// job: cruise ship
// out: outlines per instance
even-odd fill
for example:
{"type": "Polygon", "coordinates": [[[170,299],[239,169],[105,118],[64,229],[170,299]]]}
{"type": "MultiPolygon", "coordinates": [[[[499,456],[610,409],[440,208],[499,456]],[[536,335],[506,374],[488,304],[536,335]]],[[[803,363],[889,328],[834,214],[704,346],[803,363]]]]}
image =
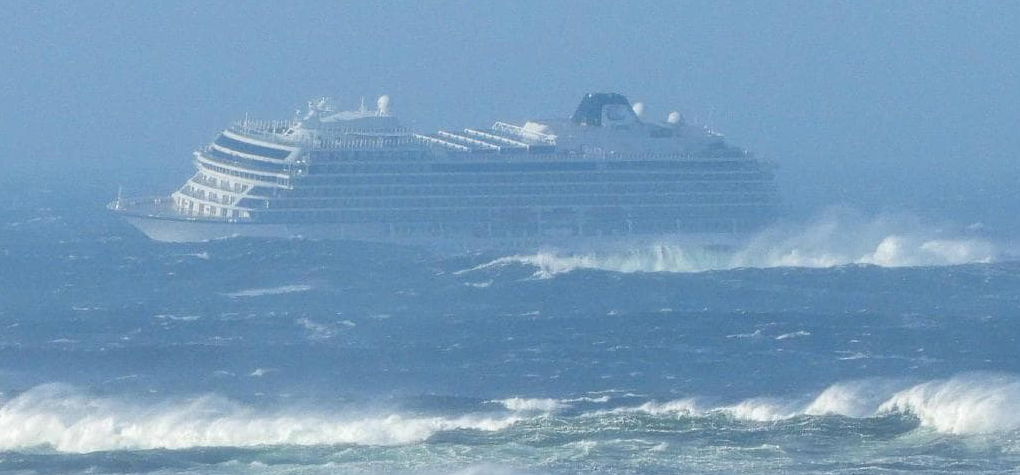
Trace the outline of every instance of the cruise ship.
{"type": "Polygon", "coordinates": [[[379,242],[455,250],[593,249],[623,243],[688,243],[701,246],[730,246],[774,220],[779,205],[772,164],[728,143],[718,134],[687,122],[675,111],[656,122],[645,117],[644,106],[616,93],[588,93],[571,116],[514,123],[497,121],[488,126],[420,133],[403,126],[391,110],[390,97],[380,96],[375,108],[339,111],[328,98],[314,101],[288,121],[241,120],[219,133],[210,144],[194,152],[195,175],[169,196],[117,200],[108,206],[152,239],[169,242],[190,242],[232,237],[297,238],[379,242]]]}

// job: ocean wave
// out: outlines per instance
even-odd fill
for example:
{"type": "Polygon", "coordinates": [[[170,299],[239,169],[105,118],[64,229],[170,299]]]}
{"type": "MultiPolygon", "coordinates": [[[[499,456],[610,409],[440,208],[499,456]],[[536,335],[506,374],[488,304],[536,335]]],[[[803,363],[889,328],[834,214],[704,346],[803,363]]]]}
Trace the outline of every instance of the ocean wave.
{"type": "Polygon", "coordinates": [[[767,398],[754,398],[745,400],[733,405],[719,407],[711,411],[729,416],[735,419],[762,422],[776,421],[790,418],[796,416],[798,412],[795,405],[785,402],[781,399],[767,398]]]}
{"type": "Polygon", "coordinates": [[[474,465],[450,472],[450,475],[526,475],[533,472],[526,472],[512,467],[496,465],[489,463],[474,465]]]}
{"type": "Polygon", "coordinates": [[[562,400],[547,398],[531,398],[513,397],[505,399],[488,401],[490,402],[500,404],[508,410],[518,412],[553,412],[565,409],[571,407],[568,403],[562,400]]]}
{"type": "Polygon", "coordinates": [[[939,433],[961,435],[1020,432],[1020,376],[985,373],[970,373],[916,384],[888,379],[870,379],[836,383],[810,398],[753,397],[730,404],[706,404],[693,397],[666,401],[646,401],[639,405],[614,407],[588,412],[576,412],[568,402],[575,399],[512,398],[486,401],[502,405],[505,411],[485,410],[449,415],[428,415],[393,412],[334,412],[291,410],[262,410],[220,397],[208,396],[149,403],[91,395],[71,386],[56,383],[37,386],[0,405],[0,451],[44,448],[67,453],[126,450],[183,449],[202,447],[306,446],[325,445],[397,446],[421,443],[441,432],[464,430],[495,432],[507,430],[555,430],[563,425],[580,427],[594,420],[620,428],[634,422],[636,414],[656,418],[716,418],[754,424],[774,424],[797,418],[842,417],[860,419],[905,416],[917,421],[917,425],[939,433]]]}
{"type": "Polygon", "coordinates": [[[656,416],[702,417],[720,415],[744,421],[763,422],[778,421],[804,416],[841,416],[855,418],[869,418],[900,414],[915,417],[922,426],[931,428],[941,433],[960,434],[979,434],[1020,431],[1020,376],[990,373],[968,373],[948,378],[914,384],[888,379],[870,379],[838,383],[830,386],[808,401],[761,397],[747,399],[734,404],[710,406],[701,404],[694,397],[662,402],[650,401],[637,406],[616,408],[586,413],[587,416],[601,417],[608,414],[641,413],[656,416]]]}
{"type": "Polygon", "coordinates": [[[181,401],[160,403],[147,406],[116,399],[91,396],[73,387],[61,384],[48,384],[35,387],[4,403],[0,410],[0,450],[16,450],[37,447],[47,447],[60,452],[82,453],[115,450],[174,449],[217,446],[246,447],[265,445],[400,445],[420,442],[441,431],[470,429],[482,431],[497,431],[508,427],[522,419],[515,415],[466,415],[455,417],[423,416],[394,413],[373,416],[299,412],[262,413],[250,407],[216,396],[205,396],[181,401]]]}
{"type": "Polygon", "coordinates": [[[644,413],[657,416],[666,415],[691,415],[702,414],[705,412],[699,408],[694,398],[687,398],[683,399],[661,402],[653,401],[649,401],[637,406],[632,407],[626,406],[603,410],[596,411],[590,414],[596,415],[630,413],[644,413]]]}
{"type": "Polygon", "coordinates": [[[893,267],[938,266],[994,262],[1002,253],[998,246],[966,229],[957,230],[924,222],[916,218],[900,216],[882,216],[866,218],[857,213],[844,210],[831,210],[810,223],[778,225],[760,232],[736,248],[728,251],[708,249],[679,242],[663,241],[652,245],[591,253],[565,253],[554,251],[505,256],[463,271],[467,272],[516,265],[535,266],[534,278],[546,278],[580,269],[597,269],[624,273],[645,272],[696,272],[742,268],[801,267],[820,268],[859,264],[893,267]]]}
{"type": "Polygon", "coordinates": [[[585,396],[561,399],[549,398],[533,398],[515,397],[486,401],[489,403],[499,404],[508,410],[516,412],[536,412],[549,413],[561,411],[573,408],[575,404],[603,404],[610,401],[611,397],[607,395],[597,396],[599,397],[585,396]]]}
{"type": "Polygon", "coordinates": [[[911,387],[896,394],[880,406],[880,411],[910,413],[919,418],[922,424],[936,429],[940,432],[958,434],[1000,432],[1020,429],[1020,378],[1004,375],[973,375],[929,382],[911,387]]]}
{"type": "Polygon", "coordinates": [[[228,297],[235,298],[256,297],[309,291],[313,289],[312,285],[298,284],[293,285],[287,285],[275,287],[263,288],[254,288],[227,293],[223,294],[228,297]]]}

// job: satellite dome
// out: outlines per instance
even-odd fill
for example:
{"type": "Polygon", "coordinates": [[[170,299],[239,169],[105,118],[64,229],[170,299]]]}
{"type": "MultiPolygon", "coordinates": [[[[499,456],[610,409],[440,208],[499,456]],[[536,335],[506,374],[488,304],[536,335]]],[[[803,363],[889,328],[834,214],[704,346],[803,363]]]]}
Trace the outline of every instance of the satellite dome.
{"type": "Polygon", "coordinates": [[[639,118],[643,117],[646,108],[644,103],[642,102],[637,102],[633,104],[632,108],[634,112],[639,118]]]}

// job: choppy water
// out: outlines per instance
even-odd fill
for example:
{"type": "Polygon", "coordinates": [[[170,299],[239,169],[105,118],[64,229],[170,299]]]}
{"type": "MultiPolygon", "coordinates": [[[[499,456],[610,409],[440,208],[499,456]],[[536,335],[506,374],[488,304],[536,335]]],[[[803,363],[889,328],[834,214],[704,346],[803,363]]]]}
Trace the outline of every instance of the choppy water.
{"type": "Polygon", "coordinates": [[[0,215],[0,471],[118,473],[569,473],[780,472],[997,472],[1020,469],[1020,267],[1000,244],[965,231],[954,233],[899,219],[859,219],[837,214],[804,226],[773,230],[733,256],[702,255],[671,244],[604,255],[472,255],[445,257],[391,247],[300,241],[229,240],[193,245],[154,244],[102,212],[13,205],[0,215]]]}

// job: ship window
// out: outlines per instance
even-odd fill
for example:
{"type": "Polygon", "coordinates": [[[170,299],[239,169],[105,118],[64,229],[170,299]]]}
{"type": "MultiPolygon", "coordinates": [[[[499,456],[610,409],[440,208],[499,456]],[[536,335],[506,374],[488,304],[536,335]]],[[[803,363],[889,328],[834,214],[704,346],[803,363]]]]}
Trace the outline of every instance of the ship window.
{"type": "Polygon", "coordinates": [[[285,164],[274,163],[247,159],[224,153],[214,148],[210,148],[202,152],[206,158],[233,165],[262,171],[277,172],[284,172],[290,170],[289,165],[285,164]]]}
{"type": "Polygon", "coordinates": [[[609,162],[605,164],[607,169],[614,170],[644,170],[667,169],[716,170],[724,171],[727,170],[736,170],[753,169],[757,166],[752,162],[732,161],[686,161],[668,160],[666,161],[631,161],[609,162]]]}
{"type": "Polygon", "coordinates": [[[558,163],[554,162],[526,162],[522,163],[475,163],[471,164],[459,163],[443,163],[433,164],[430,169],[434,172],[517,172],[540,171],[562,171],[585,170],[595,170],[597,165],[593,162],[562,162],[558,163]]]}
{"type": "Polygon", "coordinates": [[[290,151],[257,145],[233,139],[224,135],[221,135],[213,142],[217,145],[243,153],[277,159],[284,159],[290,155],[290,151]]]}

